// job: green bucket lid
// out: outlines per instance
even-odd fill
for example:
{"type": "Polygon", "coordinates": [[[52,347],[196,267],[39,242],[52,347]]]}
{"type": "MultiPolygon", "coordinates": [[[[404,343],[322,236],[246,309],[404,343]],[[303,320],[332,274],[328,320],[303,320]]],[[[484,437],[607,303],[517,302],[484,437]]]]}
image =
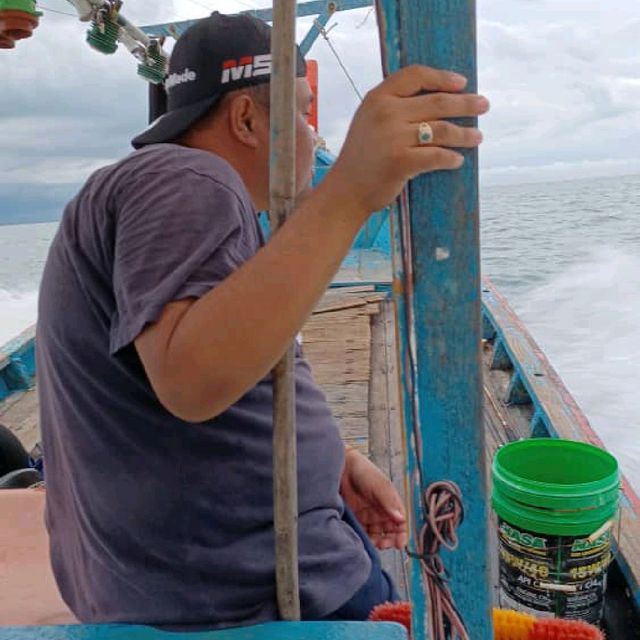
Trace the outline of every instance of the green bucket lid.
{"type": "Polygon", "coordinates": [[[492,503],[499,516],[511,523],[535,532],[563,535],[588,535],[616,514],[620,488],[619,468],[616,459],[606,451],[586,443],[547,438],[536,438],[507,444],[496,452],[492,467],[493,489],[492,503]]]}

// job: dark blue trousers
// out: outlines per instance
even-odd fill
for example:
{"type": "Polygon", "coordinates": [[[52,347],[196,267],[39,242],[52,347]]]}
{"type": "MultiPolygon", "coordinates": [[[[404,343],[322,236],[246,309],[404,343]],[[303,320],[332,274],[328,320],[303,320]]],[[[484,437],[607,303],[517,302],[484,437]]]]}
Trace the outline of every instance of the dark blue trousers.
{"type": "Polygon", "coordinates": [[[377,605],[388,601],[392,603],[401,599],[391,578],[382,568],[378,551],[372,543],[368,535],[361,526],[350,509],[345,504],[345,510],[343,518],[354,530],[360,537],[371,560],[371,569],[368,579],[360,589],[348,601],[332,614],[324,619],[329,620],[366,620],[373,608],[377,605]]]}

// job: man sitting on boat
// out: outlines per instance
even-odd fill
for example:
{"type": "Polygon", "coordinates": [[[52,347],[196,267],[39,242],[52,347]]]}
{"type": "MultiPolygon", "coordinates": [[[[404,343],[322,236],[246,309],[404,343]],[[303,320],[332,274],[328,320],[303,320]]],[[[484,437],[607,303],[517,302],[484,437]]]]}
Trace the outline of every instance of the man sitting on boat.
{"type": "MultiPolygon", "coordinates": [[[[265,247],[255,212],[268,208],[270,28],[256,18],[214,15],[197,23],[179,39],[172,54],[168,79],[168,112],[134,140],[135,153],[94,173],[66,209],[48,257],[40,292],[37,358],[52,565],[63,598],[81,621],[145,623],[174,628],[216,628],[276,619],[272,482],[272,369],[323,294],[367,216],[393,200],[409,178],[421,172],[459,168],[463,157],[448,147],[473,147],[481,140],[477,130],[446,123],[443,118],[477,115],[488,108],[484,98],[459,94],[466,82],[457,74],[411,66],[386,80],[367,96],[354,119],[343,150],[322,184],[300,202],[293,216],[265,247]]],[[[375,604],[397,597],[374,548],[404,547],[407,536],[402,502],[389,481],[362,454],[345,449],[324,397],[297,347],[295,370],[298,445],[300,593],[303,619],[363,619],[375,604]]],[[[297,192],[306,194],[311,177],[315,139],[305,120],[312,99],[301,55],[297,60],[296,165],[297,192]]]]}

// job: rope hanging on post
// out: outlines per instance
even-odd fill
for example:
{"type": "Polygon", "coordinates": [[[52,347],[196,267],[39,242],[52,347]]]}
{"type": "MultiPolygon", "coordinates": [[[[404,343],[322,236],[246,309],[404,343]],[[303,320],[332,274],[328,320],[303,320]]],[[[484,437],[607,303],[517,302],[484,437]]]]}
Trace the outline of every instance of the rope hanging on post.
{"type": "Polygon", "coordinates": [[[410,557],[419,559],[429,601],[428,622],[428,639],[433,640],[469,640],[469,636],[461,615],[457,608],[447,583],[448,573],[439,554],[441,546],[453,552],[458,547],[457,528],[465,518],[461,492],[457,484],[451,481],[437,481],[428,486],[422,497],[425,522],[417,538],[418,546],[416,553],[406,551],[410,557]]]}

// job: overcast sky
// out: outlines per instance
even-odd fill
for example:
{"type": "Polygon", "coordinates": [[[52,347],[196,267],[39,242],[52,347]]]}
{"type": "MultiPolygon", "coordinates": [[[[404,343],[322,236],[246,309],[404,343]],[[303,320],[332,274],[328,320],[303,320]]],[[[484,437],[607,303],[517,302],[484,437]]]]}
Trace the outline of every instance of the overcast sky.
{"type": "MultiPolygon", "coordinates": [[[[492,112],[481,121],[485,139],[480,157],[483,184],[532,181],[640,172],[640,3],[636,0],[608,3],[597,0],[479,0],[479,85],[492,102],[492,112]]],[[[123,47],[110,57],[95,52],[84,42],[87,25],[51,10],[73,13],[73,8],[64,0],[46,0],[40,5],[45,13],[33,38],[18,42],[15,50],[0,50],[0,223],[10,214],[28,215],[33,219],[52,216],[92,170],[129,152],[129,139],[146,125],[146,83],[136,76],[136,62],[123,47]]],[[[362,93],[381,79],[374,12],[363,10],[336,14],[330,37],[362,93]]],[[[310,53],[320,64],[320,129],[331,149],[337,152],[358,100],[325,42],[319,38],[310,53]]],[[[125,0],[123,11],[137,25],[206,16],[213,8],[230,12],[272,4],[264,0],[125,0]]],[[[311,21],[298,21],[299,40],[304,36],[311,21]]]]}

